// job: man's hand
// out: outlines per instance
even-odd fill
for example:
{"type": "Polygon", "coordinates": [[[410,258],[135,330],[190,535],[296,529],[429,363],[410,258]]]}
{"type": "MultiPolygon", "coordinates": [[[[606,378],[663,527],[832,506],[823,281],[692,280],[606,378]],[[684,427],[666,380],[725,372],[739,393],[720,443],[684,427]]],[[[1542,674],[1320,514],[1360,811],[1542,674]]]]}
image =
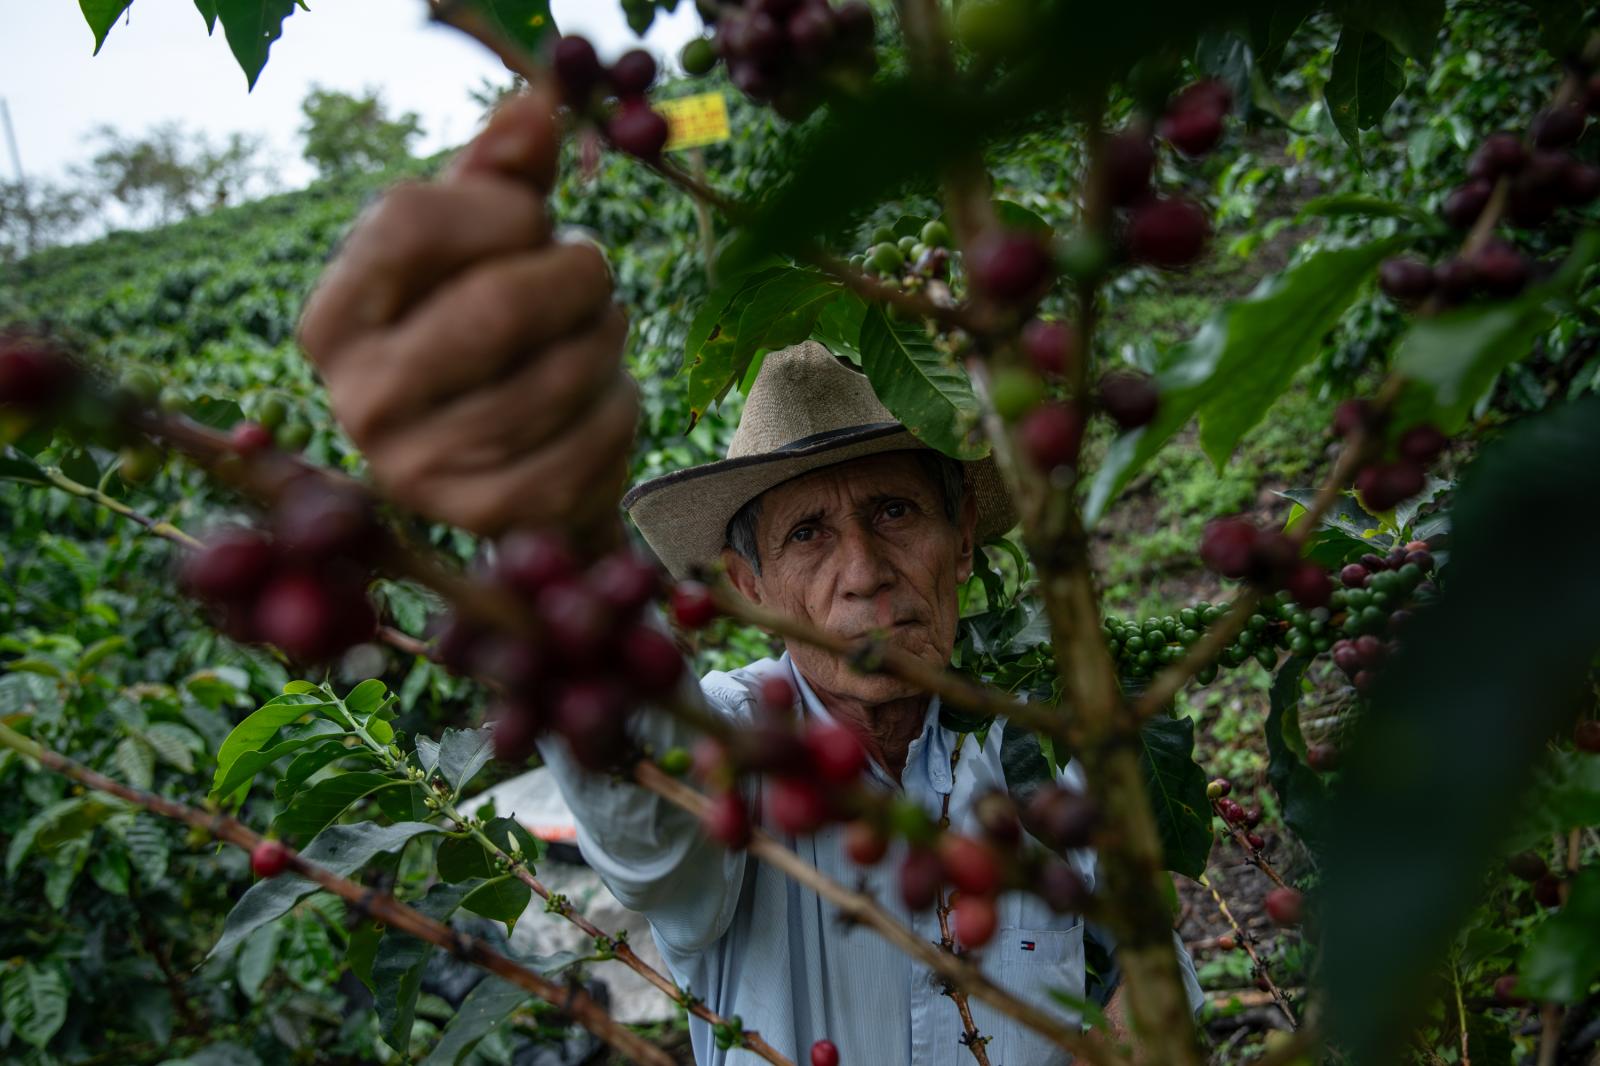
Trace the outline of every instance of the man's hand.
{"type": "Polygon", "coordinates": [[[366,456],[377,485],[392,499],[427,517],[490,535],[518,526],[595,527],[613,518],[625,478],[638,410],[636,387],[620,363],[627,319],[613,303],[610,273],[601,253],[588,243],[552,243],[545,200],[555,179],[559,139],[550,99],[526,94],[506,104],[438,182],[399,184],[361,219],[309,302],[299,327],[298,339],[325,379],[335,416],[366,456]]]}

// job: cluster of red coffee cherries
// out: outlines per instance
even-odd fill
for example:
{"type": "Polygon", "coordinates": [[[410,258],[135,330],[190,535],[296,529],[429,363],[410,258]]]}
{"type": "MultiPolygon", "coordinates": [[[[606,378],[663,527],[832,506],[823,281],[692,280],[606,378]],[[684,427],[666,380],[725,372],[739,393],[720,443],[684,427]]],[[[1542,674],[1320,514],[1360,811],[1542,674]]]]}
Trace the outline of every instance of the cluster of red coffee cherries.
{"type": "MultiPolygon", "coordinates": [[[[1449,442],[1444,433],[1432,423],[1422,423],[1406,428],[1394,441],[1390,454],[1364,466],[1356,475],[1355,487],[1363,503],[1373,512],[1387,511],[1422,492],[1426,484],[1426,468],[1443,453],[1449,442]]],[[[1361,433],[1371,438],[1386,432],[1385,420],[1367,400],[1355,398],[1343,402],[1336,411],[1333,423],[1334,434],[1348,440],[1361,433]]]]}
{"type": "Polygon", "coordinates": [[[42,340],[23,334],[0,335],[0,412],[29,417],[46,414],[70,398],[80,378],[79,370],[71,359],[42,340]]]}
{"type": "Polygon", "coordinates": [[[771,104],[779,114],[794,121],[806,117],[820,102],[827,76],[841,72],[869,76],[875,71],[874,18],[870,6],[860,0],[849,0],[835,8],[826,0],[714,0],[698,5],[704,21],[715,28],[712,38],[689,42],[681,56],[685,72],[697,75],[709,72],[719,59],[726,63],[730,79],[739,90],[752,99],[771,104]]]}
{"type": "Polygon", "coordinates": [[[1245,839],[1249,847],[1258,853],[1266,849],[1266,841],[1255,831],[1264,817],[1259,807],[1246,808],[1231,796],[1233,785],[1228,779],[1218,777],[1207,785],[1207,796],[1211,800],[1214,813],[1230,826],[1236,828],[1245,834],[1245,839]]]}
{"type": "MultiPolygon", "coordinates": [[[[1100,173],[1095,177],[1110,204],[1127,212],[1123,243],[1131,261],[1169,269],[1185,267],[1199,258],[1211,236],[1210,221],[1201,205],[1181,196],[1164,197],[1154,193],[1152,178],[1157,158],[1155,146],[1148,133],[1135,127],[1110,136],[1104,143],[1100,173]]],[[[1190,85],[1174,96],[1157,123],[1156,133],[1185,157],[1198,158],[1211,152],[1223,136],[1225,119],[1233,104],[1231,90],[1221,81],[1209,80],[1190,85]]]]}
{"type": "Polygon", "coordinates": [[[374,637],[377,616],[366,594],[373,559],[384,537],[369,498],[356,487],[341,487],[313,474],[303,474],[287,485],[273,510],[270,531],[236,527],[221,530],[181,564],[181,582],[185,590],[208,605],[219,628],[236,641],[272,643],[301,663],[327,662],[348,649],[374,637]]]}
{"type": "Polygon", "coordinates": [[[1311,609],[1328,606],[1335,590],[1330,576],[1319,564],[1301,557],[1293,542],[1280,531],[1262,529],[1244,517],[1214,519],[1205,528],[1200,549],[1201,560],[1210,568],[1224,577],[1247,580],[1266,590],[1284,589],[1304,608],[1311,609]]]}
{"type": "MultiPolygon", "coordinates": [[[[1550,107],[1536,116],[1525,136],[1509,130],[1488,135],[1470,159],[1467,182],[1453,189],[1443,201],[1442,215],[1451,226],[1464,230],[1473,226],[1486,210],[1498,184],[1505,183],[1504,217],[1516,228],[1531,229],[1546,225],[1562,207],[1580,208],[1600,198],[1600,167],[1576,159],[1570,150],[1584,133],[1587,117],[1583,103],[1569,102],[1550,107]]],[[[1410,257],[1391,258],[1380,267],[1379,282],[1384,292],[1398,303],[1410,306],[1431,298],[1448,307],[1476,297],[1508,298],[1524,290],[1532,273],[1528,257],[1509,240],[1494,237],[1468,253],[1433,265],[1410,257]]],[[[1590,89],[1587,104],[1590,113],[1600,114],[1600,90],[1590,89]]]]}
{"type": "Polygon", "coordinates": [[[620,549],[584,567],[564,537],[549,531],[519,531],[503,537],[482,576],[490,585],[527,606],[532,632],[488,628],[462,616],[444,620],[436,640],[437,656],[447,667],[493,684],[502,696],[492,716],[496,756],[519,763],[532,755],[534,740],[548,729],[564,736],[579,762],[593,770],[614,767],[629,751],[625,724],[638,703],[670,697],[684,670],[683,656],[670,636],[644,618],[645,609],[662,591],[661,575],[655,566],[629,549],[620,549]]]}
{"type": "Polygon", "coordinates": [[[561,37],[554,46],[553,67],[564,101],[574,112],[589,117],[604,129],[607,139],[618,149],[648,162],[659,158],[671,132],[667,120],[651,107],[646,95],[658,76],[655,59],[643,49],[628,50],[609,67],[602,64],[589,40],[577,35],[561,37]]]}

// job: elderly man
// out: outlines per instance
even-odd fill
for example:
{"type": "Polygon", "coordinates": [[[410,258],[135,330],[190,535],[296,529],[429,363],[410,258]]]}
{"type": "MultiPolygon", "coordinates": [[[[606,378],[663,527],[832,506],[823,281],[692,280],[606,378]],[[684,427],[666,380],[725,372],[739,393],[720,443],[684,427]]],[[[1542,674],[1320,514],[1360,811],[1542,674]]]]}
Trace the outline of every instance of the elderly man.
{"type": "MultiPolygon", "coordinates": [[[[625,328],[602,256],[589,244],[551,243],[543,200],[554,178],[557,139],[548,102],[531,96],[504,108],[438,184],[397,188],[358,227],[307,309],[300,339],[325,376],[337,417],[368,456],[374,478],[388,493],[426,515],[489,534],[529,524],[601,529],[614,522],[637,416],[635,391],[620,362],[625,328]]],[[[896,647],[946,666],[957,634],[957,590],[970,574],[978,544],[1010,526],[1010,508],[988,462],[959,464],[924,448],[878,403],[865,379],[812,343],[767,356],[727,459],[640,484],[623,501],[642,534],[673,573],[720,557],[745,597],[846,637],[884,630],[896,647]]],[[[798,1061],[819,1038],[835,1042],[846,1064],[952,1064],[968,1061],[959,1018],[932,974],[869,932],[842,926],[833,907],[770,868],[708,840],[691,818],[638,787],[581,771],[558,742],[543,749],[578,820],[581,851],[622,902],[645,913],[676,980],[722,1015],[741,1020],[798,1061]]],[[[776,674],[793,682],[805,715],[850,724],[866,739],[874,782],[971,831],[975,796],[1004,784],[998,728],[983,743],[940,726],[938,701],[889,677],[858,675],[835,657],[792,643],[782,658],[703,678],[700,691],[714,711],[748,718],[763,678],[776,674]]],[[[978,956],[985,971],[1020,997],[1071,1017],[1051,991],[1086,995],[1085,926],[1080,916],[1054,913],[1033,895],[1012,892],[1001,899],[998,934],[978,956]]],[[[865,884],[929,941],[939,939],[934,913],[905,914],[893,878],[894,858],[862,871],[846,859],[839,827],[790,841],[800,855],[837,881],[865,884]]],[[[973,1012],[994,1064],[1036,1066],[1065,1058],[1044,1039],[974,1001],[973,1012]]],[[[673,719],[645,715],[640,738],[659,747],[691,740],[673,719]]],[[[697,1062],[724,1062],[708,1025],[690,1020],[697,1062]]],[[[1093,854],[1069,856],[1092,884],[1093,854]]],[[[1199,991],[1184,957],[1192,1001],[1199,991]]],[[[1062,779],[1082,784],[1072,765],[1062,779]]]]}

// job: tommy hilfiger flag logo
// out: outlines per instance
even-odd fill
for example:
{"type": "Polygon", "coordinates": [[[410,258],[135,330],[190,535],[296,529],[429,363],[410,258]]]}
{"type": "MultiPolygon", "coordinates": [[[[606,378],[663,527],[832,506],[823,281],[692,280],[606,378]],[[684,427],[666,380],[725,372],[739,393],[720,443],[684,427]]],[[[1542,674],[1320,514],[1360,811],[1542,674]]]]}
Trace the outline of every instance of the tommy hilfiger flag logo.
{"type": "Polygon", "coordinates": [[[1032,940],[1021,940],[1021,949],[1025,951],[1034,951],[1036,948],[1036,943],[1032,940]]]}

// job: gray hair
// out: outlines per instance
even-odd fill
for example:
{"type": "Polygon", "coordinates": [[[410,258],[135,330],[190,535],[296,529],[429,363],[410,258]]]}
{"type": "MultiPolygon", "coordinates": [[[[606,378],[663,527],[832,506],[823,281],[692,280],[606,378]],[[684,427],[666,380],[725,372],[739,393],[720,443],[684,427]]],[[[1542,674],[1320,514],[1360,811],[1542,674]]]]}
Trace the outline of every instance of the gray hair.
{"type": "MultiPolygon", "coordinates": [[[[958,461],[931,449],[916,449],[911,452],[919,464],[941,491],[943,511],[947,520],[954,524],[958,523],[965,492],[965,474],[963,465],[958,461]]],[[[740,508],[728,523],[726,534],[726,545],[748,564],[758,576],[761,572],[757,532],[762,496],[758,495],[740,508]]]]}

